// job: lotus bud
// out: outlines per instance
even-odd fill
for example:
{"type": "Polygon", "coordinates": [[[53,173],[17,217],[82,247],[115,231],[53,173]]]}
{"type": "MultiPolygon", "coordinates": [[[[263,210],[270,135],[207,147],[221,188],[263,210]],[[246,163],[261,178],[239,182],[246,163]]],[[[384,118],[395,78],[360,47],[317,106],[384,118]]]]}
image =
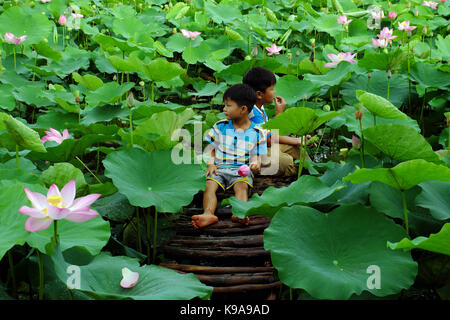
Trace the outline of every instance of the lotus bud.
{"type": "Polygon", "coordinates": [[[249,29],[252,30],[253,30],[252,26],[250,24],[249,29]]]}
{"type": "Polygon", "coordinates": [[[391,69],[388,69],[387,72],[387,77],[390,78],[392,77],[391,69]]]}
{"type": "Polygon", "coordinates": [[[312,47],[314,48],[315,46],[315,38],[311,38],[310,41],[312,47]]]}
{"type": "Polygon", "coordinates": [[[177,29],[175,28],[173,28],[172,32],[173,34],[177,34],[177,29]]]}
{"type": "Polygon", "coordinates": [[[425,25],[423,28],[423,32],[422,30],[423,34],[425,34],[426,36],[427,30],[426,26],[425,25]]]}
{"type": "Polygon", "coordinates": [[[292,58],[292,53],[289,52],[287,55],[289,62],[291,62],[292,58]]]}
{"type": "Polygon", "coordinates": [[[414,14],[417,18],[419,15],[419,13],[417,9],[415,10],[415,14],[414,14]]]}
{"type": "Polygon", "coordinates": [[[356,110],[355,113],[355,119],[357,120],[361,120],[364,112],[362,111],[364,110],[356,110]]]}
{"type": "Polygon", "coordinates": [[[262,10],[260,8],[258,11],[259,16],[260,15],[262,14],[262,10]]]}
{"type": "Polygon", "coordinates": [[[329,105],[327,104],[325,105],[324,105],[322,109],[323,109],[323,111],[329,112],[331,109],[329,105]]]}
{"type": "Polygon", "coordinates": [[[329,12],[329,11],[328,7],[325,7],[324,11],[327,15],[329,12]]]}
{"type": "Polygon", "coordinates": [[[131,108],[133,107],[135,102],[134,99],[133,92],[132,94],[131,90],[126,100],[127,105],[130,109],[131,108]]]}
{"type": "Polygon", "coordinates": [[[252,50],[251,52],[251,56],[254,57],[256,57],[258,53],[258,49],[256,45],[252,50]]]}
{"type": "Polygon", "coordinates": [[[449,126],[450,128],[450,118],[447,118],[446,120],[447,126],[449,126]]]}
{"type": "Polygon", "coordinates": [[[144,81],[140,81],[139,84],[142,88],[143,87],[145,86],[145,82],[144,81]]]}
{"type": "Polygon", "coordinates": [[[249,61],[253,58],[249,55],[246,55],[244,59],[247,61],[249,61]]]}
{"type": "Polygon", "coordinates": [[[300,56],[300,52],[298,49],[296,52],[296,56],[299,57],[300,56]]]}
{"type": "Polygon", "coordinates": [[[410,1],[408,1],[407,6],[409,8],[411,8],[411,4],[410,1]]]}
{"type": "Polygon", "coordinates": [[[348,155],[348,148],[342,148],[340,149],[340,153],[339,155],[343,156],[345,159],[348,155]]]}
{"type": "Polygon", "coordinates": [[[76,96],[75,99],[76,103],[80,103],[81,101],[80,97],[78,96],[76,96]]]}
{"type": "Polygon", "coordinates": [[[384,48],[383,51],[385,54],[388,54],[388,52],[387,48],[384,48]]]}
{"type": "Polygon", "coordinates": [[[359,149],[361,145],[360,139],[357,136],[353,135],[352,138],[352,146],[357,149],[359,149]]]}
{"type": "Polygon", "coordinates": [[[391,8],[391,2],[389,0],[388,4],[388,8],[391,8]]]}
{"type": "Polygon", "coordinates": [[[434,37],[432,36],[434,35],[432,31],[430,33],[430,37],[434,37]]]}
{"type": "Polygon", "coordinates": [[[345,31],[348,35],[349,31],[348,26],[345,26],[345,31]]]}
{"type": "Polygon", "coordinates": [[[67,34],[65,37],[66,40],[69,40],[70,38],[69,34],[68,36],[67,34]]]}
{"type": "Polygon", "coordinates": [[[140,3],[139,6],[138,6],[140,11],[142,11],[143,7],[142,3],[141,5],[140,3]]]}
{"type": "Polygon", "coordinates": [[[244,177],[248,176],[250,172],[250,168],[246,165],[243,165],[239,168],[238,173],[239,175],[243,177],[244,177]]]}
{"type": "Polygon", "coordinates": [[[173,6],[172,2],[170,0],[169,2],[169,7],[172,8],[173,6]]]}
{"type": "Polygon", "coordinates": [[[369,79],[371,78],[371,74],[370,71],[367,75],[369,79]]]}

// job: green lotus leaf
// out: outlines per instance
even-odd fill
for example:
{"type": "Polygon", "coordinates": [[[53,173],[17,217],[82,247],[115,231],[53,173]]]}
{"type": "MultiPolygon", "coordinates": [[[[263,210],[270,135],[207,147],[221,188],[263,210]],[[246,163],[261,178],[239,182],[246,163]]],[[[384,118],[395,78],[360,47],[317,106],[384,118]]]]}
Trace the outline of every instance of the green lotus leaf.
{"type": "Polygon", "coordinates": [[[91,208],[95,210],[102,216],[114,221],[120,222],[124,222],[132,218],[135,211],[135,207],[131,206],[126,196],[118,192],[106,197],[103,197],[94,202],[91,208]]]}
{"type": "Polygon", "coordinates": [[[39,135],[37,132],[30,128],[25,124],[8,115],[3,114],[2,119],[5,127],[10,136],[16,144],[30,150],[43,153],[47,152],[43,145],[39,135]]]}
{"type": "MultiPolygon", "coordinates": [[[[57,225],[59,240],[62,250],[66,250],[75,247],[80,247],[87,251],[93,255],[97,255],[108,242],[111,235],[110,227],[110,223],[104,220],[100,215],[84,222],[74,222],[63,219],[64,220],[59,220],[57,225]]],[[[45,246],[49,243],[54,234],[53,225],[44,230],[30,233],[27,239],[27,243],[32,247],[37,248],[40,252],[45,252],[45,246]]]]}
{"type": "Polygon", "coordinates": [[[393,168],[359,169],[345,177],[342,181],[350,181],[353,183],[359,183],[369,181],[379,181],[402,191],[409,189],[422,182],[430,180],[436,180],[450,182],[450,169],[446,166],[434,164],[421,159],[416,159],[400,163],[393,168]]]}
{"type": "Polygon", "coordinates": [[[406,236],[405,232],[400,226],[389,220],[376,210],[358,205],[342,206],[326,214],[309,207],[297,206],[282,208],[272,220],[270,225],[264,232],[264,249],[270,250],[272,262],[278,273],[280,280],[289,287],[305,289],[313,298],[326,299],[347,299],[353,294],[358,295],[364,291],[380,297],[397,293],[410,287],[414,282],[418,269],[417,264],[411,257],[410,253],[389,250],[386,246],[386,241],[396,241],[406,236]],[[380,282],[378,288],[371,279],[374,269],[379,271],[380,282]]]}
{"type": "Polygon", "coordinates": [[[62,79],[69,75],[75,71],[79,72],[80,68],[86,70],[90,67],[90,61],[92,53],[86,50],[79,49],[73,46],[69,46],[61,53],[62,57],[61,60],[52,62],[53,63],[41,68],[45,71],[55,73],[62,79]]]}
{"type": "Polygon", "coordinates": [[[232,5],[220,3],[221,4],[215,4],[214,2],[207,0],[204,5],[205,12],[214,22],[218,24],[222,24],[222,22],[229,23],[233,22],[235,20],[242,19],[242,15],[240,10],[232,5]]]}
{"type": "Polygon", "coordinates": [[[143,63],[138,57],[134,56],[129,56],[128,59],[124,59],[120,57],[116,56],[111,56],[107,57],[108,60],[115,69],[120,72],[140,72],[144,71],[144,65],[143,63]]]}
{"type": "MultiPolygon", "coordinates": [[[[81,121],[82,124],[88,125],[94,123],[98,123],[104,121],[110,121],[115,118],[124,120],[129,117],[129,110],[122,108],[119,106],[103,105],[105,106],[97,107],[87,112],[81,121]]],[[[132,119],[135,119],[134,114],[132,119]]]]}
{"type": "Polygon", "coordinates": [[[52,30],[52,25],[45,15],[40,14],[40,12],[33,12],[21,6],[13,6],[4,11],[0,16],[0,34],[4,35],[6,32],[10,32],[19,37],[24,35],[28,36],[23,45],[27,45],[40,43],[44,38],[48,38],[52,30]]]}
{"type": "Polygon", "coordinates": [[[316,26],[317,30],[321,32],[325,32],[329,34],[333,37],[336,37],[340,35],[342,31],[342,26],[336,23],[338,16],[336,15],[329,14],[325,14],[323,15],[319,15],[321,16],[316,19],[311,17],[309,20],[311,20],[312,25],[316,26]]]}
{"type": "Polygon", "coordinates": [[[15,88],[12,94],[17,101],[20,101],[30,105],[34,105],[38,107],[49,106],[54,104],[49,98],[44,95],[45,88],[43,83],[38,83],[36,84],[30,84],[15,88]]]}
{"type": "Polygon", "coordinates": [[[403,51],[403,50],[399,48],[388,53],[381,52],[365,51],[363,59],[359,60],[358,65],[370,71],[375,69],[380,70],[392,70],[396,67],[400,65],[407,57],[407,52],[403,51]]]}
{"type": "Polygon", "coordinates": [[[174,52],[183,52],[189,48],[190,47],[197,48],[200,44],[204,43],[200,35],[193,40],[183,37],[181,33],[177,33],[169,37],[167,42],[165,45],[168,50],[170,50],[174,52]]]}
{"type": "Polygon", "coordinates": [[[450,223],[446,223],[439,232],[435,234],[430,234],[429,238],[421,236],[411,240],[407,238],[404,238],[400,241],[395,243],[388,241],[387,243],[388,247],[394,250],[402,249],[406,251],[414,249],[421,249],[438,253],[448,255],[450,255],[450,223]]]}
{"type": "Polygon", "coordinates": [[[113,53],[115,48],[119,48],[123,53],[128,53],[139,49],[137,48],[130,43],[124,40],[109,36],[99,33],[95,37],[91,38],[95,41],[103,48],[107,51],[112,51],[113,53]]]}
{"type": "Polygon", "coordinates": [[[42,56],[52,59],[54,61],[60,61],[62,57],[62,54],[49,45],[44,41],[41,42],[33,46],[37,53],[42,56]]]}
{"type": "Polygon", "coordinates": [[[450,58],[450,35],[446,35],[445,39],[439,34],[438,33],[436,40],[436,45],[438,49],[438,50],[442,56],[443,60],[444,60],[448,61],[450,58]]]}
{"type": "Polygon", "coordinates": [[[8,84],[0,84],[0,109],[5,109],[9,111],[15,110],[15,106],[16,102],[14,96],[10,95],[10,92],[12,92],[14,87],[8,84]]]}
{"type": "Polygon", "coordinates": [[[175,17],[176,21],[178,18],[176,18],[179,13],[183,11],[184,11],[185,8],[190,8],[183,2],[179,2],[169,9],[166,15],[166,19],[169,20],[174,19],[175,17]]]}
{"type": "Polygon", "coordinates": [[[58,186],[60,191],[70,180],[74,179],[76,183],[76,189],[77,195],[83,194],[87,189],[87,185],[83,174],[80,169],[76,168],[72,164],[65,162],[61,162],[54,165],[43,171],[40,178],[45,184],[49,187],[54,184],[58,186]]]}
{"type": "Polygon", "coordinates": [[[114,19],[112,29],[115,33],[120,35],[127,39],[132,37],[136,34],[142,33],[146,32],[147,27],[139,20],[135,17],[129,16],[125,19],[118,18],[114,19]]]}
{"type": "Polygon", "coordinates": [[[342,82],[346,80],[350,77],[350,74],[354,68],[354,66],[347,62],[341,62],[336,67],[329,71],[325,75],[321,75],[305,74],[304,76],[304,80],[307,80],[313,83],[318,87],[327,86],[333,86],[338,85],[342,82]]]}
{"type": "Polygon", "coordinates": [[[194,114],[193,109],[189,108],[178,114],[173,111],[169,110],[153,114],[150,119],[148,119],[143,122],[138,126],[136,128],[134,132],[136,135],[140,135],[152,133],[161,136],[166,136],[171,139],[173,133],[178,129],[182,128],[186,123],[194,114]]]}
{"type": "Polygon", "coordinates": [[[448,86],[450,85],[450,74],[439,70],[435,68],[434,64],[426,63],[416,63],[411,69],[410,73],[412,78],[419,83],[422,87],[427,88],[439,88],[444,90],[448,90],[448,86]]]}
{"type": "MultiPolygon", "coordinates": [[[[145,265],[141,267],[137,258],[132,258],[124,256],[113,256],[108,252],[103,252],[95,257],[89,257],[90,262],[80,266],[81,280],[79,289],[72,290],[78,290],[96,299],[123,299],[146,300],[188,300],[198,297],[202,299],[209,299],[212,293],[213,288],[203,284],[196,278],[194,274],[180,274],[173,270],[154,265],[145,265]],[[139,278],[135,286],[131,288],[122,288],[120,284],[122,277],[122,268],[127,268],[132,271],[139,273],[139,278]]],[[[56,274],[63,283],[68,283],[70,275],[67,271],[70,265],[79,265],[80,263],[75,260],[82,260],[78,257],[72,258],[70,262],[66,262],[59,246],[48,245],[47,248],[47,253],[53,261],[56,274]]]]}
{"type": "Polygon", "coordinates": [[[324,123],[333,118],[344,113],[344,110],[328,112],[316,112],[314,109],[301,107],[291,107],[276,117],[271,119],[263,125],[263,128],[268,129],[279,129],[279,135],[286,135],[290,133],[298,135],[304,135],[310,133],[324,123]]]}
{"type": "Polygon", "coordinates": [[[175,164],[172,159],[172,152],[168,150],[159,150],[149,153],[142,150],[133,148],[108,154],[103,162],[105,169],[105,175],[113,180],[114,185],[118,188],[120,193],[126,195],[130,203],[135,206],[147,207],[154,206],[158,212],[178,212],[182,206],[188,205],[192,200],[193,196],[200,190],[204,190],[205,184],[204,173],[200,165],[192,164],[175,164]]]}
{"type": "Polygon", "coordinates": [[[121,85],[114,81],[105,84],[105,85],[94,91],[89,91],[86,95],[86,101],[88,105],[87,107],[90,109],[94,108],[102,104],[110,104],[115,102],[120,99],[120,97],[130,90],[134,85],[134,83],[125,83],[121,85]]]}
{"type": "Polygon", "coordinates": [[[450,219],[450,196],[450,183],[441,181],[426,181],[419,184],[423,191],[417,196],[416,201],[416,205],[425,208],[429,209],[433,217],[440,220],[445,220],[450,219]]]}
{"type": "MultiPolygon", "coordinates": [[[[206,59],[210,56],[210,47],[206,44],[201,44],[201,45],[197,47],[189,46],[185,48],[182,54],[182,57],[185,62],[189,64],[195,64],[200,61],[204,61],[206,59]]],[[[209,59],[209,60],[218,61],[218,60],[213,59],[209,59]]]]}
{"type": "Polygon", "coordinates": [[[170,80],[186,72],[178,63],[171,63],[164,59],[160,58],[151,61],[148,65],[145,65],[145,72],[148,77],[154,81],[165,81],[170,80]]]}
{"type": "Polygon", "coordinates": [[[380,124],[363,130],[364,138],[369,141],[382,152],[391,158],[399,161],[403,161],[417,159],[421,159],[437,163],[441,162],[439,158],[433,150],[431,146],[422,135],[408,125],[398,124],[380,124]]]}
{"type": "Polygon", "coordinates": [[[18,212],[20,208],[28,203],[28,199],[21,184],[16,183],[11,185],[0,187],[0,234],[2,235],[0,238],[0,259],[2,259],[6,252],[15,245],[23,245],[28,237],[28,231],[25,230],[25,223],[28,217],[18,212]]]}
{"type": "Polygon", "coordinates": [[[207,96],[213,96],[219,92],[223,92],[226,90],[227,86],[224,82],[217,84],[210,82],[205,83],[204,85],[198,82],[194,83],[194,88],[199,92],[189,92],[188,95],[204,97],[207,96]]]}
{"type": "Polygon", "coordinates": [[[318,86],[314,83],[310,81],[306,80],[299,80],[298,77],[291,75],[286,75],[278,79],[275,88],[278,95],[285,97],[286,104],[293,104],[305,98],[306,99],[310,98],[313,94],[317,92],[318,86]]]}
{"type": "Polygon", "coordinates": [[[56,111],[45,114],[39,115],[37,119],[36,126],[40,128],[46,128],[44,129],[53,128],[57,130],[62,130],[74,126],[78,124],[78,115],[73,113],[60,112],[56,111]]]}
{"type": "Polygon", "coordinates": [[[89,90],[96,90],[102,87],[104,84],[102,80],[96,76],[91,74],[86,74],[82,76],[78,73],[73,71],[72,75],[73,79],[77,82],[82,84],[84,86],[89,90]]]}
{"type": "Polygon", "coordinates": [[[407,116],[391,103],[387,100],[380,96],[367,92],[360,90],[356,90],[356,95],[358,99],[370,112],[376,116],[380,117],[407,120],[407,116]]]}
{"type": "Polygon", "coordinates": [[[266,189],[262,195],[254,194],[247,202],[241,201],[234,197],[229,198],[229,202],[232,206],[233,215],[239,218],[243,218],[247,216],[256,215],[263,215],[272,218],[279,209],[285,206],[291,206],[301,204],[317,202],[327,197],[338,190],[345,188],[341,181],[336,181],[333,185],[329,187],[318,178],[313,176],[306,175],[295,181],[288,187],[276,188],[272,186],[266,189]]]}

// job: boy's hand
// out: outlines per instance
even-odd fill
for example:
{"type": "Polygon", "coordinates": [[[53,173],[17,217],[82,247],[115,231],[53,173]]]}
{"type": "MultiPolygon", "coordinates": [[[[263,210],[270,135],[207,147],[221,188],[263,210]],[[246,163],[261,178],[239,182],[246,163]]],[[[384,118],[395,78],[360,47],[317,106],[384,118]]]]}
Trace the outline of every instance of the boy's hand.
{"type": "Polygon", "coordinates": [[[278,114],[284,112],[285,109],[287,104],[283,97],[279,96],[276,96],[274,101],[275,103],[275,108],[276,114],[278,114]]]}
{"type": "Polygon", "coordinates": [[[218,175],[218,171],[216,166],[213,164],[208,164],[207,166],[207,170],[205,176],[207,179],[208,175],[212,177],[212,175],[213,173],[217,175],[218,175]]]}
{"type": "MultiPolygon", "coordinates": [[[[309,135],[305,135],[307,136],[303,136],[299,138],[297,138],[297,144],[299,147],[302,143],[302,139],[303,141],[303,147],[307,145],[307,141],[312,138],[311,137],[310,135],[309,135]]],[[[316,146],[316,145],[315,141],[313,144],[307,146],[310,147],[316,146]]]]}
{"type": "Polygon", "coordinates": [[[251,163],[249,167],[251,171],[255,174],[259,174],[260,172],[261,165],[260,162],[253,162],[255,163],[251,163]]]}

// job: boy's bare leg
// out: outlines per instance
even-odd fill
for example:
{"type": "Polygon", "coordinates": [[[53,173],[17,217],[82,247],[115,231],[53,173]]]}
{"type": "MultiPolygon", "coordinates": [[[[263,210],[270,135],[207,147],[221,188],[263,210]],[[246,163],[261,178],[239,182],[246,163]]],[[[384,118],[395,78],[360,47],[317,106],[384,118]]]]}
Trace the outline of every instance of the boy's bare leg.
{"type": "MultiPolygon", "coordinates": [[[[233,186],[233,188],[235,192],[235,197],[240,200],[243,201],[247,202],[248,200],[248,184],[242,181],[237,181],[233,186]]],[[[243,224],[247,226],[249,225],[249,217],[245,217],[244,219],[240,219],[236,217],[232,216],[232,220],[243,224]]]]}
{"type": "Polygon", "coordinates": [[[217,205],[217,201],[216,192],[219,186],[218,183],[212,180],[207,180],[205,189],[203,197],[203,204],[204,212],[201,214],[192,216],[192,220],[191,222],[194,228],[199,229],[215,223],[218,221],[218,217],[214,215],[217,205]]]}

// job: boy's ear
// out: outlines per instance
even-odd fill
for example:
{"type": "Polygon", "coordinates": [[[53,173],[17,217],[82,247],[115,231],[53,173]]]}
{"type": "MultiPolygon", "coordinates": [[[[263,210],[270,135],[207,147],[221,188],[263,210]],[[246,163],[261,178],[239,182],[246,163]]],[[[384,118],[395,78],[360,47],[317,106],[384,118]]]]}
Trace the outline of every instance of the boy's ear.
{"type": "Polygon", "coordinates": [[[259,90],[257,90],[256,93],[257,99],[262,99],[262,98],[264,94],[265,93],[259,90]]]}

